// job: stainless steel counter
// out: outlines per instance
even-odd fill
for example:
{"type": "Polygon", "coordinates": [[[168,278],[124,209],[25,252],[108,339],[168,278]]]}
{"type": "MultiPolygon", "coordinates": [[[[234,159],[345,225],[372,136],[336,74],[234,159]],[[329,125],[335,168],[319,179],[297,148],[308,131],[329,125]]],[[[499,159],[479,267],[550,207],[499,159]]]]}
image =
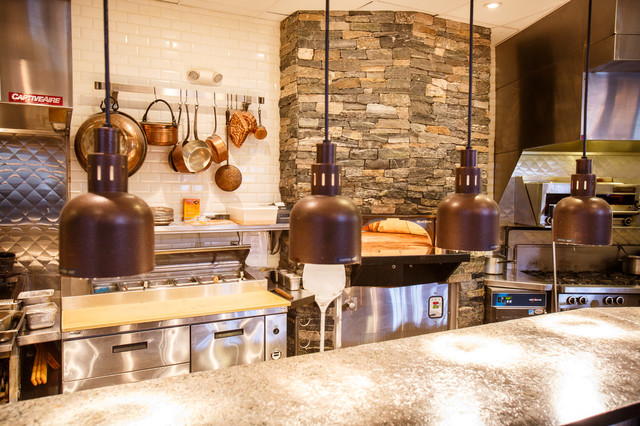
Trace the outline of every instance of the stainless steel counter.
{"type": "Polygon", "coordinates": [[[0,423],[16,425],[53,424],[334,424],[362,425],[367,424],[562,424],[596,416],[599,424],[613,424],[640,412],[640,308],[595,308],[563,312],[401,339],[244,366],[30,400],[0,407],[0,423]]]}
{"type": "Polygon", "coordinates": [[[545,282],[523,272],[514,270],[507,270],[504,274],[498,275],[484,274],[484,283],[488,286],[526,290],[551,291],[552,287],[552,284],[545,282]]]}

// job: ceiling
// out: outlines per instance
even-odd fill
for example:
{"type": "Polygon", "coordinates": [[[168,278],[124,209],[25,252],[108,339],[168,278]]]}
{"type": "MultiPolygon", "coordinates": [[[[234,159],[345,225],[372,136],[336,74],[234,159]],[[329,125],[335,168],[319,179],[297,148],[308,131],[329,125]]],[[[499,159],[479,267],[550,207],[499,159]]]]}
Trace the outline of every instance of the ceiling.
{"type": "MultiPolygon", "coordinates": [[[[540,19],[570,0],[500,0],[502,5],[495,9],[489,9],[483,6],[491,0],[476,0],[474,8],[474,24],[492,28],[492,44],[497,44],[540,19]]],[[[236,0],[159,0],[162,1],[234,14],[260,18],[269,20],[280,21],[297,10],[324,10],[325,2],[321,0],[245,0],[240,3],[236,0]]],[[[331,10],[364,10],[373,11],[377,10],[418,11],[444,18],[462,22],[469,22],[469,0],[332,0],[330,6],[331,10]]]]}

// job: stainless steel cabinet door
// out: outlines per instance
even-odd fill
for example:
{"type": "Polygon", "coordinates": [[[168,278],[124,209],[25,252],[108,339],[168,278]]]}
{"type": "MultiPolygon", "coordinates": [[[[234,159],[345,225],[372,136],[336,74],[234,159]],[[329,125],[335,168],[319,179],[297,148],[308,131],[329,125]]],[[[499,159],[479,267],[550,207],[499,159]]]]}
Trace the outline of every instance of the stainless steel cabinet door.
{"type": "Polygon", "coordinates": [[[189,362],[189,326],[181,326],[149,331],[125,333],[116,335],[63,341],[63,380],[68,381],[89,378],[189,362]]]}
{"type": "Polygon", "coordinates": [[[254,317],[235,320],[221,321],[191,326],[191,372],[218,369],[235,365],[250,364],[255,362],[264,361],[264,317],[254,317]]]}

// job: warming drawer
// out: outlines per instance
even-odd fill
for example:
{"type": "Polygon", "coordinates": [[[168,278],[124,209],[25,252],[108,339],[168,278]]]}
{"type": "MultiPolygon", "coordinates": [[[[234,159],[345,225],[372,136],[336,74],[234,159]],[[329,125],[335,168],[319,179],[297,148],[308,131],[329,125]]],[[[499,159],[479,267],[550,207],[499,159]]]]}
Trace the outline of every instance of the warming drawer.
{"type": "Polygon", "coordinates": [[[62,342],[63,358],[63,381],[66,382],[90,378],[94,378],[149,369],[164,367],[178,364],[189,363],[189,326],[181,326],[147,331],[133,332],[106,336],[85,338],[74,340],[66,340],[62,342]]]}

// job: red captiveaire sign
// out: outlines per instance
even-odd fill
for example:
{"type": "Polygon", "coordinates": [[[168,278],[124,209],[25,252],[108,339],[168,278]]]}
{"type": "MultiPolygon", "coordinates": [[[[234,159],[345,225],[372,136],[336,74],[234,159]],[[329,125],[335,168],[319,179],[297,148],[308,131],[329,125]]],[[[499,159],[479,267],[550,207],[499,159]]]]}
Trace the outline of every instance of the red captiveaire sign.
{"type": "Polygon", "coordinates": [[[23,103],[36,104],[58,106],[63,106],[63,97],[57,96],[49,96],[45,95],[29,94],[13,92],[9,92],[9,102],[23,103]]]}

